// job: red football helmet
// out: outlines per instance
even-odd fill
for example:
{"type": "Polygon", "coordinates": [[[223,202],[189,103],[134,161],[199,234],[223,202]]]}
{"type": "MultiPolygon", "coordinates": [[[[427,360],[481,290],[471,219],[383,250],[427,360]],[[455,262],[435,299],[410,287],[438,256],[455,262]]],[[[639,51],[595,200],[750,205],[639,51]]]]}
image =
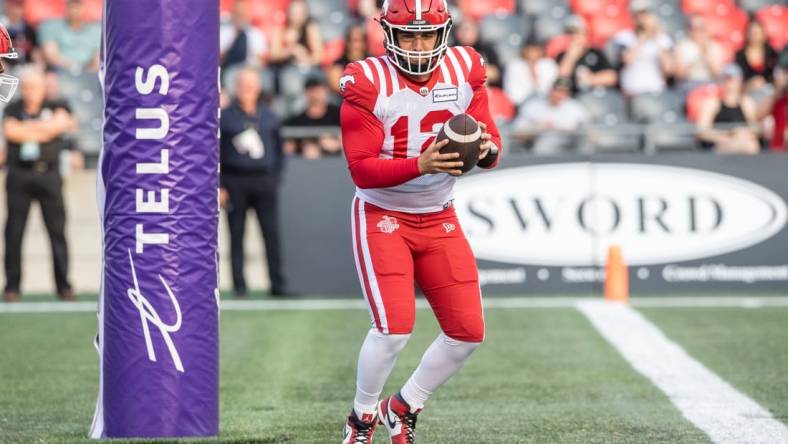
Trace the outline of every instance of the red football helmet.
{"type": "Polygon", "coordinates": [[[384,0],[380,23],[384,31],[384,43],[389,60],[404,72],[413,75],[428,74],[435,70],[446,53],[449,34],[452,25],[452,21],[446,0],[384,0]],[[397,32],[437,32],[436,47],[428,51],[411,51],[403,49],[399,44],[397,37],[397,32]]]}
{"type": "Polygon", "coordinates": [[[0,23],[0,101],[6,103],[10,101],[14,94],[18,85],[19,80],[15,77],[5,74],[5,70],[2,59],[16,59],[18,56],[12,46],[12,40],[6,28],[0,23]]]}

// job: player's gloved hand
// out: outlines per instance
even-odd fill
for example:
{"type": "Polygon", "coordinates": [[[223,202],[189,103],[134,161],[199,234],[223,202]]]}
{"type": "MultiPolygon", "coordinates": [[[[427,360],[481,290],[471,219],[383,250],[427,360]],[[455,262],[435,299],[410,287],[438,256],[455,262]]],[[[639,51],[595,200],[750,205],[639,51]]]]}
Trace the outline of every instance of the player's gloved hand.
{"type": "Polygon", "coordinates": [[[479,159],[480,160],[484,159],[488,154],[491,148],[492,144],[491,140],[492,138],[491,134],[487,133],[487,128],[486,124],[480,121],[478,122],[482,132],[481,137],[481,141],[479,159]]]}
{"type": "Polygon", "coordinates": [[[460,157],[460,153],[448,153],[442,154],[438,151],[449,143],[449,138],[436,143],[435,141],[422,153],[418,159],[418,165],[419,171],[422,175],[426,174],[447,173],[454,176],[459,176],[463,173],[460,169],[463,165],[463,161],[455,161],[460,157]]]}

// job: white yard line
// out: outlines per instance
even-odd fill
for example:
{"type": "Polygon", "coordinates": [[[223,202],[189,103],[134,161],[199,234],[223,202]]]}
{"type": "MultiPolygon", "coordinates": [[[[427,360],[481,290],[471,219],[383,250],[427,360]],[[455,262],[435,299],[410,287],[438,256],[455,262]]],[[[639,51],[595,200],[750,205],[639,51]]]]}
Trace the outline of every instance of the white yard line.
{"type": "MultiPolygon", "coordinates": [[[[642,297],[633,299],[632,304],[637,307],[681,308],[686,307],[734,307],[747,308],[770,307],[788,307],[788,297],[699,297],[642,297]]],[[[222,300],[221,305],[222,311],[251,311],[304,310],[308,311],[329,310],[367,309],[366,303],[360,299],[315,299],[293,300],[222,300]]],[[[529,309],[542,308],[573,308],[580,302],[596,300],[588,298],[568,297],[489,297],[484,300],[484,308],[525,308],[529,309]]],[[[0,314],[15,313],[41,313],[96,312],[97,302],[38,302],[0,303],[0,314]]],[[[417,308],[428,308],[426,301],[420,298],[417,302],[417,308]]]]}
{"type": "Polygon", "coordinates": [[[588,300],[577,303],[577,307],[609,343],[617,349],[633,368],[646,377],[668,396],[671,401],[688,420],[708,435],[713,442],[721,444],[760,443],[767,444],[788,443],[788,427],[776,419],[765,409],[687,354],[680,346],[673,342],[643,316],[628,305],[588,300]]]}

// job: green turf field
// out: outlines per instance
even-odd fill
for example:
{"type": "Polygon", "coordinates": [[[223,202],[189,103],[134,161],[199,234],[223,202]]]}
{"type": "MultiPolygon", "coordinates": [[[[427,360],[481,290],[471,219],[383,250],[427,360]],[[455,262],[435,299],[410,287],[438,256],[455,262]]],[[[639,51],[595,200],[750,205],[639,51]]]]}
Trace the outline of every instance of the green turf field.
{"type": "MultiPolygon", "coordinates": [[[[431,398],[418,422],[419,443],[707,443],[707,436],[686,420],[661,391],[639,374],[596,332],[584,316],[573,308],[487,309],[487,340],[458,375],[431,398]]],[[[366,310],[335,311],[258,311],[221,313],[221,443],[340,443],[342,424],[352,402],[356,355],[369,324],[366,310]]],[[[92,345],[96,316],[89,313],[52,313],[44,314],[0,314],[0,443],[86,443],[97,391],[97,355],[92,345]]],[[[788,422],[788,308],[643,308],[641,312],[702,363],[772,412],[781,421],[788,422]]],[[[386,391],[396,391],[417,364],[421,354],[439,331],[428,310],[419,310],[415,334],[399,360],[386,391]]],[[[387,442],[381,428],[375,442],[387,442]]]]}

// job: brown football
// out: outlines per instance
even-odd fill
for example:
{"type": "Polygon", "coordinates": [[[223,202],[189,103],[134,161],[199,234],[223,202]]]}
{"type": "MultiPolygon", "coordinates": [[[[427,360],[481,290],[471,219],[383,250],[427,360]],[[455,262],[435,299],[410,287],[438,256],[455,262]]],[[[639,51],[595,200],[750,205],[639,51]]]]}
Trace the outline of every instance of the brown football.
{"type": "Polygon", "coordinates": [[[440,130],[437,137],[438,142],[449,138],[449,143],[440,149],[440,153],[451,153],[456,152],[460,154],[460,158],[463,162],[462,172],[465,173],[469,171],[477,164],[479,158],[481,141],[481,130],[476,120],[468,114],[458,114],[449,119],[440,130]]]}

